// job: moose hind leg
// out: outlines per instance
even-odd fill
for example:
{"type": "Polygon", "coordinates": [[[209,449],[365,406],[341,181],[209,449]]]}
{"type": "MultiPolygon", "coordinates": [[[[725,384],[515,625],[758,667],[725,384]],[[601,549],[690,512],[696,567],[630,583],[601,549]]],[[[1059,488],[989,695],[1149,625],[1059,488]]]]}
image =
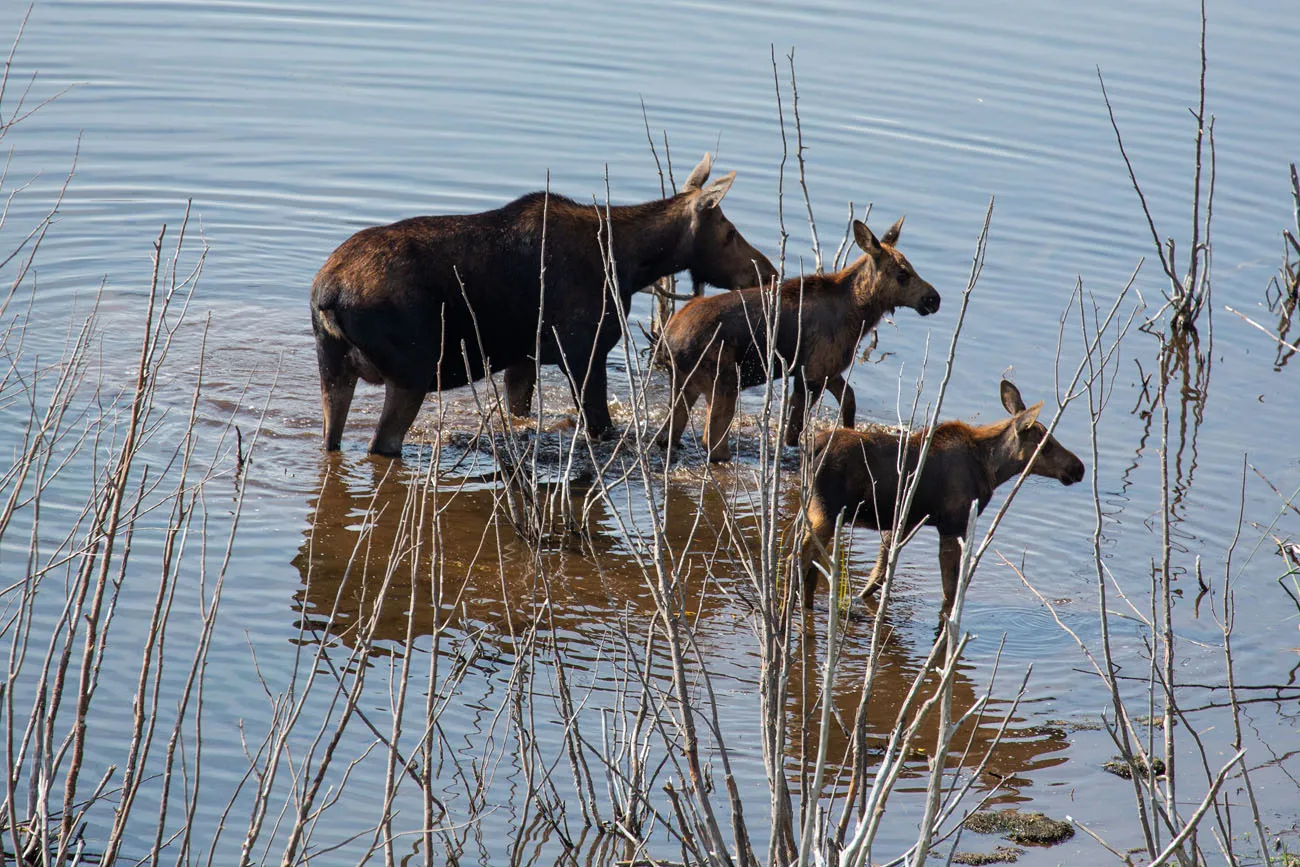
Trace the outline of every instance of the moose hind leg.
{"type": "Polygon", "coordinates": [[[391,383],[386,383],[385,401],[369,452],[394,457],[399,456],[405,436],[418,414],[425,395],[424,390],[399,387],[391,383]]]}
{"type": "Polygon", "coordinates": [[[358,373],[348,357],[349,349],[347,343],[327,333],[318,331],[316,346],[321,385],[324,448],[328,451],[340,450],[342,435],[358,379],[358,373]]]}
{"type": "Polygon", "coordinates": [[[514,416],[525,417],[529,415],[535,386],[537,370],[535,360],[527,359],[505,368],[504,381],[509,412],[514,416]]]}
{"type": "Polygon", "coordinates": [[[940,536],[939,559],[942,578],[943,594],[943,599],[941,611],[941,622],[948,617],[955,602],[962,550],[960,536],[940,536]]]}
{"type": "Polygon", "coordinates": [[[888,560],[893,544],[893,531],[883,529],[880,533],[880,544],[877,559],[867,580],[866,584],[858,594],[859,598],[865,598],[875,593],[883,581],[887,568],[888,560]]]}

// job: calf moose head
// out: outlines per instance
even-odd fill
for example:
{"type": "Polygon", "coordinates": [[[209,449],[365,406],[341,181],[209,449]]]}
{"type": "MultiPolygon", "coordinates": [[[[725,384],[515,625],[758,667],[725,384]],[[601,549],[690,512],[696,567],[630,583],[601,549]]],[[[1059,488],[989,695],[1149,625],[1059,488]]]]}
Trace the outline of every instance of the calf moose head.
{"type": "Polygon", "coordinates": [[[1030,473],[1056,479],[1067,487],[1082,480],[1086,469],[1080,459],[1056,440],[1037,419],[1043,405],[1041,401],[1027,409],[1016,386],[1004,379],[1000,387],[1001,400],[1006,410],[1014,415],[1005,435],[1008,439],[1006,448],[1012,461],[1021,468],[1030,461],[1040,444],[1046,439],[1038,456],[1030,468],[1030,473]]]}
{"type": "Polygon", "coordinates": [[[891,310],[900,307],[910,307],[924,317],[936,312],[940,309],[940,296],[933,286],[918,276],[911,264],[896,248],[904,218],[900,217],[879,240],[863,221],[855,220],[853,226],[855,240],[874,267],[862,269],[861,281],[866,284],[857,291],[864,297],[869,293],[875,302],[891,310]]]}

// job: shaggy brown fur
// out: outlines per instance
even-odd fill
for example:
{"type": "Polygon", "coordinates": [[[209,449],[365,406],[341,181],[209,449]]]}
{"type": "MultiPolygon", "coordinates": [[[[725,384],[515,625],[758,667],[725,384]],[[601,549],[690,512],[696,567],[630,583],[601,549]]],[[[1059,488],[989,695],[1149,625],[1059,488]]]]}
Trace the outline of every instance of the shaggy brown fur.
{"type": "Polygon", "coordinates": [[[855,238],[865,254],[841,271],[826,275],[809,275],[786,280],[779,289],[779,303],[773,306],[769,288],[759,287],[696,299],[683,306],[666,324],[660,360],[673,372],[671,416],[660,438],[660,445],[678,442],[694,403],[702,394],[708,402],[709,422],[704,438],[713,462],[730,459],[729,431],[740,389],[758,385],[775,376],[795,376],[785,442],[794,446],[803,430],[806,408],[814,405],[823,388],[831,390],[841,405],[841,425],[854,426],[856,397],[844,377],[861,337],[877,325],[882,316],[898,307],[911,307],[925,316],[940,309],[940,294],[921,278],[895,246],[903,223],[900,218],[879,241],[863,222],[854,221],[855,238]],[[777,357],[775,369],[768,364],[769,334],[777,357]]]}
{"type": "MultiPolygon", "coordinates": [[[[966,534],[971,502],[977,502],[982,513],[997,486],[1023,472],[1041,441],[1047,439],[1029,472],[1071,485],[1083,479],[1085,469],[1081,460],[1052,437],[1037,419],[1042,403],[1026,409],[1017,387],[1004,380],[1000,388],[1003,405],[1012,417],[977,427],[958,421],[942,422],[937,428],[907,516],[900,529],[904,537],[921,524],[935,527],[940,535],[939,561],[943,584],[943,614],[948,614],[954,599],[962,540],[966,534]]],[[[879,555],[860,597],[874,593],[883,577],[893,539],[901,485],[914,473],[925,430],[904,437],[884,432],[839,429],[818,436],[813,461],[817,468],[807,506],[809,526],[801,551],[804,606],[810,608],[820,571],[815,561],[829,544],[838,517],[843,513],[846,522],[878,530],[881,535],[879,555]],[[904,480],[899,480],[900,449],[903,453],[904,480]]]]}

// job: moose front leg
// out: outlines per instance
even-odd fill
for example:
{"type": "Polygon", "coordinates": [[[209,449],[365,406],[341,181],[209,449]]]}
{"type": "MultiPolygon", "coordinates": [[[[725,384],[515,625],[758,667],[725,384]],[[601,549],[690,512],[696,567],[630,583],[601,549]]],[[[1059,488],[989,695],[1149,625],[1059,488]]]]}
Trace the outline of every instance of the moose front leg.
{"type": "Polygon", "coordinates": [[[532,359],[526,359],[506,368],[504,372],[504,381],[509,412],[515,416],[524,417],[529,415],[537,376],[536,362],[532,359]]]}
{"type": "Polygon", "coordinates": [[[955,601],[962,551],[961,536],[940,536],[939,559],[942,578],[943,594],[943,601],[941,611],[941,623],[948,618],[955,601]]]}
{"type": "Polygon", "coordinates": [[[840,407],[840,426],[848,428],[853,428],[855,424],[856,408],[856,400],[854,390],[847,383],[842,374],[838,374],[826,380],[826,387],[835,397],[840,407]]]}
{"type": "Polygon", "coordinates": [[[705,442],[711,463],[726,462],[731,458],[729,431],[735,415],[739,389],[739,377],[735,364],[723,362],[720,366],[708,397],[708,419],[705,435],[705,442]]]}
{"type": "Polygon", "coordinates": [[[584,378],[574,385],[575,396],[581,408],[581,413],[588,437],[602,438],[612,430],[613,426],[608,404],[606,360],[606,353],[598,352],[593,354],[590,366],[584,378]]]}

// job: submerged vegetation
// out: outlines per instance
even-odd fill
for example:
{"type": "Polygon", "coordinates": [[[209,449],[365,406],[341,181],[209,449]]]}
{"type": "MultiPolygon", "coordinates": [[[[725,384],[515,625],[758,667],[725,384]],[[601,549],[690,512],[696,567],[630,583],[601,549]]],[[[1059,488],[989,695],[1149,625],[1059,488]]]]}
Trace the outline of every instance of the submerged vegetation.
{"type": "MultiPolygon", "coordinates": [[[[1252,531],[1243,520],[1217,574],[1173,539],[1209,375],[1195,325],[1209,301],[1213,139],[1203,100],[1195,116],[1209,138],[1209,190],[1201,213],[1201,131],[1190,261],[1181,275],[1156,234],[1174,313],[1167,334],[1124,284],[1100,299],[1078,282],[1061,314],[1054,359],[1059,386],[1038,415],[1047,444],[1067,408],[1088,415],[1086,453],[1095,616],[1067,616],[1027,566],[994,546],[1029,469],[953,544],[953,591],[934,641],[909,660],[889,614],[918,471],[899,489],[893,537],[878,568],[879,602],[849,604],[851,534],[837,525],[818,568],[830,599],[805,614],[798,549],[811,520],[803,508],[819,467],[808,446],[824,421],[798,433],[799,452],[784,450],[795,398],[776,353],[777,301],[761,310],[763,389],[743,427],[745,457],[727,470],[712,468],[692,431],[669,458],[653,444],[667,411],[644,356],[628,337],[613,351],[632,382],[617,410],[621,436],[603,443],[570,433],[539,399],[530,425],[512,424],[508,398],[491,378],[468,386],[483,427],[454,433],[439,401],[427,444],[407,448],[404,462],[325,456],[298,558],[297,630],[289,650],[248,634],[251,676],[218,674],[213,648],[225,601],[257,580],[236,568],[239,525],[262,468],[260,422],[273,397],[247,389],[221,419],[206,411],[205,338],[218,324],[194,321],[189,309],[206,258],[188,217],[157,235],[129,360],[103,352],[107,315],[96,302],[77,315],[57,363],[25,345],[35,291],[31,269],[62,202],[62,190],[34,226],[0,225],[9,289],[0,313],[0,402],[20,422],[10,469],[0,474],[0,531],[4,560],[0,717],[6,733],[0,857],[5,863],[496,863],[506,851],[512,863],[784,865],[941,863],[963,830],[1004,834],[1019,845],[1058,843],[1081,831],[1126,864],[1281,863],[1255,789],[1262,768],[1291,760],[1246,760],[1245,702],[1300,698],[1295,684],[1241,684],[1233,653],[1238,542],[1252,531]],[[1130,772],[1133,821],[1120,844],[1075,819],[984,809],[1010,784],[993,773],[994,758],[1014,732],[1031,673],[993,670],[977,685],[965,656],[973,637],[964,624],[969,586],[986,555],[1020,577],[1078,648],[1088,673],[1109,695],[1101,726],[1130,772]],[[1161,495],[1148,587],[1122,585],[1106,559],[1107,495],[1095,472],[1124,350],[1141,322],[1159,334],[1158,378],[1139,410],[1158,446],[1161,495]],[[1184,684],[1179,662],[1188,650],[1173,613],[1195,576],[1218,634],[1193,641],[1223,659],[1221,683],[1184,684]],[[732,613],[758,670],[720,670],[715,613],[732,613]],[[1229,743],[1210,746],[1195,695],[1214,694],[1229,743]],[[240,706],[239,732],[216,732],[208,721],[214,701],[240,706]],[[452,730],[450,708],[474,707],[476,739],[452,730]],[[481,516],[474,534],[448,517],[457,508],[481,516]],[[905,842],[890,817],[910,809],[905,842]],[[284,668],[262,665],[267,653],[290,656],[284,668]],[[490,840],[486,823],[511,832],[490,840]]],[[[943,413],[964,323],[979,292],[993,203],[978,231],[945,357],[899,390],[911,398],[899,425],[917,432],[922,463],[943,413]]],[[[1296,498],[1281,495],[1278,524],[1296,527],[1296,498]]],[[[805,171],[797,100],[792,103],[799,179],[805,171]]],[[[1024,853],[1001,846],[991,855],[1004,863],[1024,853]]]]}

